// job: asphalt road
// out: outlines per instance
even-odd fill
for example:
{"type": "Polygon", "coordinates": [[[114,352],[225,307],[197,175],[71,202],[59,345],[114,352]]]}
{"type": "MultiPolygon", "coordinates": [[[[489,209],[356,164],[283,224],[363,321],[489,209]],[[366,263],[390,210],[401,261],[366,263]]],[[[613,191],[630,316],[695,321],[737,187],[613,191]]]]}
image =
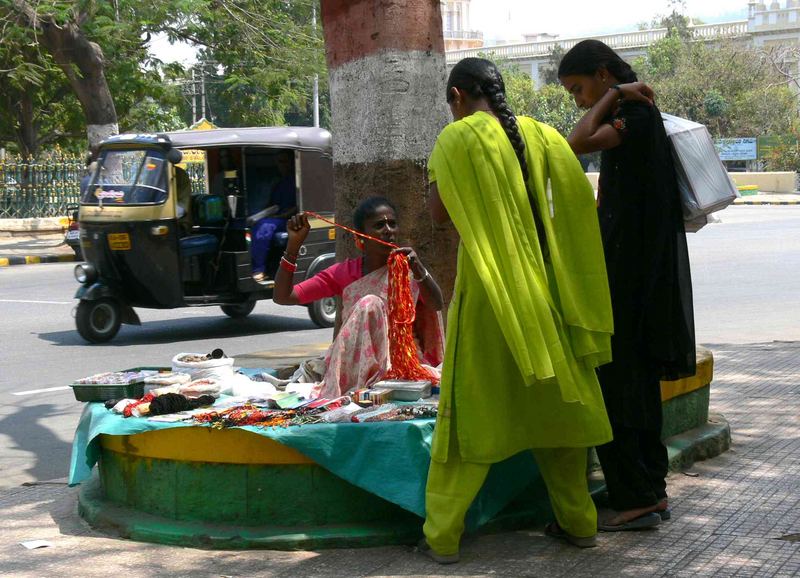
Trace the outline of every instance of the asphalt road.
{"type": "MultiPolygon", "coordinates": [[[[14,486],[27,481],[56,479],[67,475],[70,444],[82,407],[64,386],[73,380],[93,373],[145,365],[169,365],[172,357],[178,352],[206,352],[220,346],[230,356],[329,340],[332,330],[319,330],[311,323],[304,308],[283,308],[262,301],[246,320],[230,320],[217,308],[191,308],[168,311],[138,310],[143,326],[123,326],[116,338],[108,344],[86,345],[75,331],[72,314],[76,284],[72,276],[72,264],[47,264],[0,268],[0,397],[0,486],[14,486]]],[[[689,236],[694,282],[697,342],[705,344],[762,342],[776,340],[800,340],[800,206],[735,206],[720,214],[722,222],[689,236]]]]}
{"type": "Polygon", "coordinates": [[[169,366],[174,355],[181,352],[208,352],[219,346],[230,356],[331,340],[332,330],[316,328],[303,307],[281,307],[262,300],[246,319],[234,320],[224,315],[218,307],[190,308],[163,311],[139,309],[142,326],[123,325],[115,339],[106,344],[89,345],[76,333],[73,311],[77,302],[72,298],[78,285],[73,276],[71,262],[0,268],[0,350],[0,486],[14,486],[27,481],[61,478],[67,475],[70,443],[83,406],[65,386],[76,379],[99,372],[149,365],[169,366]]]}

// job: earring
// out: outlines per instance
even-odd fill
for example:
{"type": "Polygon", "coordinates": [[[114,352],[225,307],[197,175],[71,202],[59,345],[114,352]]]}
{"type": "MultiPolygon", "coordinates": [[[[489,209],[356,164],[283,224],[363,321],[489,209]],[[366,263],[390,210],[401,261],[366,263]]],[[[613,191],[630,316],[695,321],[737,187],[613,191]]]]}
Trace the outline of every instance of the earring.
{"type": "Polygon", "coordinates": [[[357,249],[362,250],[364,249],[364,243],[362,239],[357,237],[356,237],[355,241],[355,245],[357,249]]]}

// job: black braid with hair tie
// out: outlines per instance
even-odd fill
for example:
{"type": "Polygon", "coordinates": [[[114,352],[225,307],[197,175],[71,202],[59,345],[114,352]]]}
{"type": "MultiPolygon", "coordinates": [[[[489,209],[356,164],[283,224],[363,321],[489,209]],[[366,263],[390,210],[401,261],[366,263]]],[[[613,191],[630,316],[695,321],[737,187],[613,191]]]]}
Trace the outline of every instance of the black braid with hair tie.
{"type": "Polygon", "coordinates": [[[525,153],[525,144],[520,133],[516,117],[506,100],[502,78],[498,77],[480,89],[486,95],[490,108],[498,118],[514,150],[517,157],[532,210],[538,238],[544,259],[549,261],[549,249],[543,223],[538,208],[537,204],[528,184],[529,170],[525,153]]]}

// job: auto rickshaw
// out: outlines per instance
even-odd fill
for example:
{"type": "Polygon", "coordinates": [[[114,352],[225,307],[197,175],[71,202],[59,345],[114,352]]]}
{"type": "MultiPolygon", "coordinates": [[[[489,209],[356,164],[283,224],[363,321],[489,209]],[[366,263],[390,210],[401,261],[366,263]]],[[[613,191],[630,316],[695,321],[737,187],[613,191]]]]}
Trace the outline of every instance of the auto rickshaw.
{"type": "MultiPolygon", "coordinates": [[[[286,244],[287,233],[276,233],[269,248],[265,280],[254,280],[250,248],[251,228],[262,215],[278,178],[277,159],[281,154],[293,173],[297,210],[310,210],[334,220],[333,175],[330,132],[312,127],[270,127],[183,131],[159,134],[122,134],[101,143],[97,166],[79,206],[80,244],[86,262],[76,265],[75,278],[81,285],[77,292],[76,327],[81,336],[91,343],[106,342],[116,335],[122,323],[141,325],[135,307],[162,309],[199,306],[218,306],[232,319],[248,316],[258,300],[272,298],[273,279],[286,244]],[[194,179],[179,165],[185,156],[195,161],[191,167],[194,179]]],[[[335,228],[321,219],[312,219],[312,230],[298,258],[295,282],[305,280],[333,263],[335,255],[335,228]]],[[[309,305],[310,318],[320,327],[331,327],[335,317],[335,300],[325,299],[309,305]]]]}

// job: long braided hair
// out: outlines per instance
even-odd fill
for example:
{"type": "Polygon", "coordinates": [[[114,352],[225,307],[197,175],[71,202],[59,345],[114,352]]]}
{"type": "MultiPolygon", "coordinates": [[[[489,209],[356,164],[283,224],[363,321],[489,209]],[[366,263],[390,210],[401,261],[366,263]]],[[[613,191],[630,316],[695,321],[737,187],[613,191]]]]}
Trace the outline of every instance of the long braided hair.
{"type": "Polygon", "coordinates": [[[517,157],[532,210],[538,237],[543,255],[547,258],[549,253],[547,246],[546,235],[537,204],[528,184],[530,174],[525,152],[525,143],[520,133],[516,116],[506,100],[505,87],[502,75],[494,63],[486,59],[469,57],[459,61],[450,72],[447,85],[447,103],[452,101],[452,88],[457,88],[473,99],[485,98],[491,110],[498,118],[514,150],[517,157]]]}

